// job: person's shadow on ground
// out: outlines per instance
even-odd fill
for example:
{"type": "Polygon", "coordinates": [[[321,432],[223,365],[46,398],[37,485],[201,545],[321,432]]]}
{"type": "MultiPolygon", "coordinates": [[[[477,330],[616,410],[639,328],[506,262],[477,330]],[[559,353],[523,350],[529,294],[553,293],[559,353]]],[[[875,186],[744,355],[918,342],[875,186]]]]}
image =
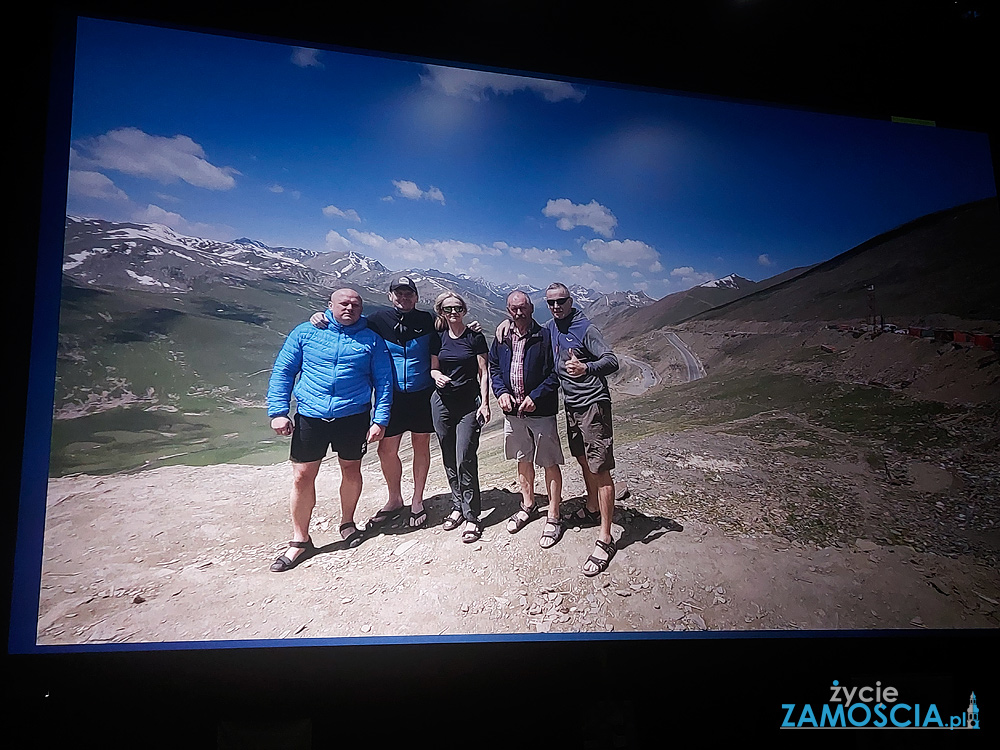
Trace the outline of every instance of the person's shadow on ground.
{"type": "MultiPolygon", "coordinates": [[[[636,542],[648,545],[670,532],[684,532],[684,527],[674,519],[659,516],[652,516],[644,514],[631,507],[623,507],[620,500],[616,500],[613,524],[622,528],[623,534],[615,540],[617,549],[621,550],[636,542]]],[[[579,510],[586,507],[586,498],[581,496],[563,500],[562,515],[567,522],[567,528],[596,528],[599,524],[580,519],[577,515],[579,510]]]]}
{"type": "MultiPolygon", "coordinates": [[[[450,493],[441,493],[425,498],[424,507],[427,513],[427,520],[419,526],[409,526],[409,509],[406,505],[399,517],[373,526],[365,531],[365,538],[382,534],[389,536],[404,535],[442,525],[453,510],[450,493]]],[[[482,512],[480,517],[482,528],[486,529],[499,524],[503,524],[520,508],[521,494],[502,489],[494,488],[482,490],[481,495],[482,512]]],[[[543,495],[536,495],[536,502],[543,513],[548,499],[543,495]]],[[[321,548],[323,552],[345,548],[339,541],[321,548]]]]}
{"type": "MultiPolygon", "coordinates": [[[[623,532],[616,542],[618,549],[623,549],[634,543],[650,544],[669,532],[684,532],[684,527],[674,519],[644,514],[632,508],[617,504],[613,523],[622,528],[623,532]]],[[[441,525],[452,511],[451,493],[440,493],[425,499],[424,505],[428,519],[419,527],[409,527],[409,511],[405,508],[398,518],[379,524],[363,531],[363,540],[381,534],[389,536],[400,536],[441,525]]],[[[481,523],[484,530],[498,525],[505,529],[506,521],[519,510],[522,499],[520,492],[497,488],[483,490],[481,496],[482,504],[481,523]]],[[[585,497],[568,498],[561,503],[560,514],[568,530],[577,526],[584,528],[595,527],[599,524],[582,521],[576,517],[578,510],[585,507],[585,497]]],[[[543,522],[547,514],[548,502],[547,496],[535,493],[536,512],[529,523],[543,522]]],[[[317,549],[317,554],[348,549],[347,541],[335,541],[317,549]]]]}

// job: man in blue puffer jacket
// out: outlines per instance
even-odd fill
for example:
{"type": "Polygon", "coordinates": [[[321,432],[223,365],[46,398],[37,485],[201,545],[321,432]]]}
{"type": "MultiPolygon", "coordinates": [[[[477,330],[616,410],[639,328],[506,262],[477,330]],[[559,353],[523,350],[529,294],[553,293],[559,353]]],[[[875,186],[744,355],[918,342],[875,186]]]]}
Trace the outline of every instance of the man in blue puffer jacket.
{"type": "Polygon", "coordinates": [[[353,519],[362,488],[361,459],[370,443],[380,440],[389,421],[393,390],[393,366],[384,340],[366,326],[360,295],[353,289],[338,289],[331,296],[326,330],[304,322],[290,333],[276,359],[270,379],[267,402],[271,426],[278,435],[292,435],[290,455],[293,466],[293,485],[290,501],[293,535],[287,551],[275,560],[270,570],[284,573],[316,551],[307,530],[316,501],[315,482],[321,462],[330,448],[337,453],[341,471],[340,497],[342,514],[340,532],[347,546],[356,546],[363,538],[353,519]],[[297,400],[294,422],[289,417],[291,395],[297,400]],[[376,407],[371,415],[373,391],[376,407]]]}

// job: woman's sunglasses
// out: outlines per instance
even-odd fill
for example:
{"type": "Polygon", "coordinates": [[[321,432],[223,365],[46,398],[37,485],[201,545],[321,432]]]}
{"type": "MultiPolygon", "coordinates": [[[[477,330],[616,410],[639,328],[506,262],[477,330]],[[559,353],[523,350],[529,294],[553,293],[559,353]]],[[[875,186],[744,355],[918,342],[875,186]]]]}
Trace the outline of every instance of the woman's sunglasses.
{"type": "Polygon", "coordinates": [[[460,306],[443,306],[442,311],[447,314],[452,313],[461,313],[465,311],[464,307],[460,306]]]}

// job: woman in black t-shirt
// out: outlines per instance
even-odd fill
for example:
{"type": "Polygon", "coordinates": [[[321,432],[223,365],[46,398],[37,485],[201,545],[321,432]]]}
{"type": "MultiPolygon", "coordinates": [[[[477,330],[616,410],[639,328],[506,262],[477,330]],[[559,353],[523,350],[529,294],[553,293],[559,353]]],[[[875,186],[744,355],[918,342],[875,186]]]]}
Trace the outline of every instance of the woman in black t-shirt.
{"type": "Polygon", "coordinates": [[[456,529],[464,523],[462,542],[471,543],[477,541],[482,533],[479,517],[481,506],[477,453],[481,429],[490,419],[488,392],[488,347],[484,335],[467,327],[463,319],[468,309],[463,297],[453,292],[445,292],[438,296],[434,305],[437,334],[431,339],[431,372],[436,388],[431,400],[432,417],[452,495],[453,510],[443,523],[446,530],[456,529]]]}

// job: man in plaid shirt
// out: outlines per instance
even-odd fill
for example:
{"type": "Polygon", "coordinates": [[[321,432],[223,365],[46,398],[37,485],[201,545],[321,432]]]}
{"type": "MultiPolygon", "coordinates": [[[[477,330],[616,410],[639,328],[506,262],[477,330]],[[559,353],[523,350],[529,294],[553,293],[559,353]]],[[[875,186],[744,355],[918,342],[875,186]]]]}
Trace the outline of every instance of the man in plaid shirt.
{"type": "Polygon", "coordinates": [[[507,531],[515,534],[540,514],[534,495],[535,465],[543,467],[548,495],[547,518],[540,541],[542,548],[551,547],[561,539],[564,526],[559,514],[562,486],[561,466],[564,462],[555,416],[558,409],[558,381],[549,331],[533,320],[533,305],[525,293],[516,290],[508,296],[507,307],[512,323],[501,336],[496,338],[491,348],[489,359],[492,388],[504,416],[505,458],[517,461],[518,479],[522,497],[520,508],[507,522],[507,531]]]}

